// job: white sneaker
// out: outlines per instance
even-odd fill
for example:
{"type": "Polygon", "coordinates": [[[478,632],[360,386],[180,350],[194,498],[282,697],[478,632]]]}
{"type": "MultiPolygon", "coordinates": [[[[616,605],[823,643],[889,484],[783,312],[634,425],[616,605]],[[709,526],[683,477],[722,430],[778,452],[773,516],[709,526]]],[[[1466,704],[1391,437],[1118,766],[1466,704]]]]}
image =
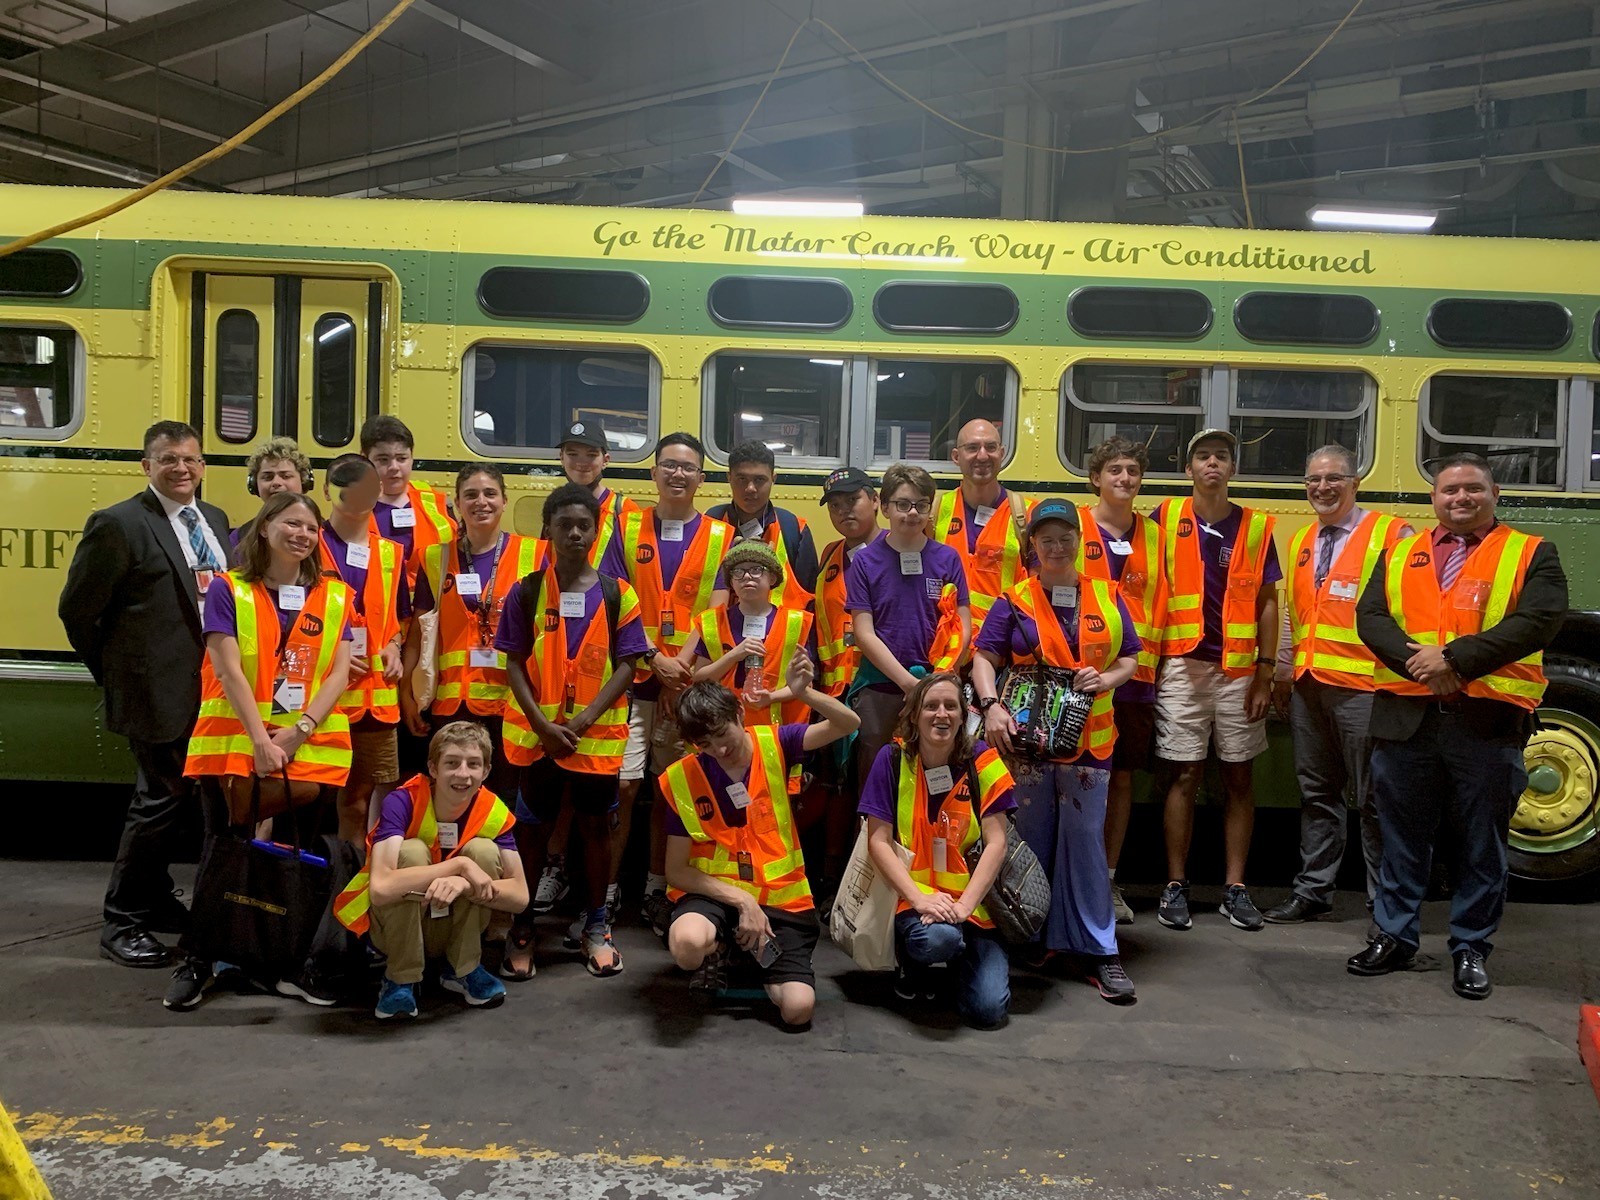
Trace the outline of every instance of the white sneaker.
{"type": "Polygon", "coordinates": [[[533,913],[547,913],[568,894],[570,888],[561,865],[547,865],[541,873],[530,908],[533,913]]]}
{"type": "Polygon", "coordinates": [[[1116,925],[1131,925],[1134,921],[1134,913],[1127,904],[1119,887],[1114,882],[1110,884],[1112,903],[1116,925]]]}

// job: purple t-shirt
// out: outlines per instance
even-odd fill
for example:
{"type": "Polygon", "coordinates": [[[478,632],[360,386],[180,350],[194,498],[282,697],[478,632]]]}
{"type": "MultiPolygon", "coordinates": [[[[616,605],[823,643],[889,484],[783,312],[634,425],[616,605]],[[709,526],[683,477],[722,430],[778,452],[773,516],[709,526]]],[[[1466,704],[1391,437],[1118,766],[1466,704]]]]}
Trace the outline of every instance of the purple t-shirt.
{"type": "MultiPolygon", "coordinates": [[[[1013,606],[1008,597],[1000,597],[994,604],[976,641],[976,648],[994,654],[1005,664],[1020,656],[1032,655],[1034,647],[1040,644],[1038,626],[1034,620],[1013,606]]],[[[1126,606],[1119,596],[1115,602],[1123,625],[1123,639],[1112,655],[1112,659],[1137,655],[1141,644],[1126,606]]],[[[1076,627],[1078,610],[1076,604],[1070,606],[1051,606],[1070,647],[1077,653],[1076,627]]]]}
{"type": "MultiPolygon", "coordinates": [[[[902,575],[899,554],[884,535],[871,542],[851,559],[846,569],[846,608],[853,613],[864,611],[871,613],[874,632],[900,663],[929,666],[929,650],[938,621],[939,596],[946,583],[955,584],[958,605],[969,605],[969,592],[961,557],[953,548],[928,538],[921,552],[922,575],[902,575]]],[[[878,690],[898,690],[891,684],[882,684],[878,690]]]]}
{"type": "MultiPolygon", "coordinates": [[[[724,822],[735,827],[745,825],[747,818],[746,810],[737,809],[727,795],[727,788],[733,782],[713,755],[701,752],[696,756],[716,799],[724,822]]],[[[803,740],[808,726],[805,722],[779,725],[777,730],[778,744],[786,770],[800,762],[805,755],[803,740]]],[[[667,836],[688,837],[688,832],[674,805],[665,800],[664,827],[667,836]]],[[[750,766],[741,782],[748,784],[750,770],[755,769],[758,763],[753,753],[750,766]]]]}
{"type": "MultiPolygon", "coordinates": [[[[373,846],[391,838],[404,838],[411,819],[412,805],[410,793],[403,788],[396,788],[383,798],[372,839],[373,846]]],[[[494,844],[502,850],[515,852],[517,848],[513,831],[509,827],[494,839],[494,844]]],[[[460,815],[465,816],[471,805],[460,815]]]]}
{"type": "MultiPolygon", "coordinates": [[[[227,575],[218,573],[212,580],[207,590],[204,609],[203,634],[218,633],[237,638],[238,634],[237,614],[231,581],[227,575]]],[[[276,587],[266,585],[274,606],[280,627],[280,637],[287,637],[293,619],[299,615],[299,610],[286,610],[279,603],[279,593],[276,587]]],[[[351,629],[348,611],[342,632],[342,640],[351,640],[351,629]]]]}
{"type": "MultiPolygon", "coordinates": [[[[899,745],[891,743],[881,749],[862,788],[857,810],[859,815],[878,818],[894,826],[896,822],[898,802],[897,789],[898,781],[895,760],[901,753],[899,745]]],[[[1017,807],[1013,787],[1007,787],[1000,792],[989,806],[978,814],[980,818],[1013,810],[1017,807]]],[[[945,798],[952,793],[935,795],[930,792],[928,798],[930,820],[936,816],[945,798]]],[[[988,749],[987,743],[980,740],[974,744],[972,753],[974,760],[988,749]]],[[[959,783],[961,776],[952,765],[953,783],[959,783]]]]}
{"type": "MultiPolygon", "coordinates": [[[[1112,581],[1119,582],[1132,554],[1132,545],[1124,539],[1124,534],[1095,521],[1101,540],[1108,552],[1107,565],[1112,581]],[[1128,547],[1124,554],[1113,547],[1114,542],[1128,547]]],[[[1131,679],[1116,690],[1115,697],[1117,701],[1125,703],[1154,703],[1157,688],[1153,682],[1131,679]]]]}
{"type": "MultiPolygon", "coordinates": [[[[497,555],[503,555],[507,547],[510,535],[502,532],[497,546],[484,552],[471,554],[471,571],[478,574],[482,588],[487,592],[495,568],[497,555]]],[[[418,570],[415,597],[411,606],[411,612],[418,615],[430,612],[435,606],[435,598],[426,572],[418,570]]],[[[480,597],[460,595],[458,590],[458,595],[469,612],[477,612],[480,597]]],[[[447,557],[442,560],[447,567],[449,561],[447,557]]],[[[442,554],[448,554],[448,548],[442,554]]]]}
{"type": "MultiPolygon", "coordinates": [[[[507,594],[496,633],[495,648],[507,655],[508,659],[525,660],[532,653],[534,634],[523,607],[522,583],[519,579],[507,594]]],[[[574,658],[596,614],[604,605],[604,596],[599,580],[585,592],[584,616],[580,619],[569,618],[564,621],[568,661],[574,658]]],[[[615,638],[617,658],[642,655],[648,647],[643,630],[642,614],[635,608],[632,620],[623,617],[615,638]]],[[[622,582],[619,586],[627,589],[629,584],[622,582]]],[[[537,603],[534,596],[529,603],[537,603]]]]}
{"type": "MultiPolygon", "coordinates": [[[[365,590],[369,571],[368,567],[352,565],[348,560],[348,544],[337,534],[330,522],[323,522],[322,535],[329,553],[337,568],[341,579],[353,589],[356,612],[364,613],[365,590]]],[[[411,600],[405,587],[404,572],[404,552],[403,547],[399,562],[401,568],[396,574],[396,612],[401,621],[411,617],[411,600]]],[[[364,538],[362,545],[368,544],[364,538]]]]}

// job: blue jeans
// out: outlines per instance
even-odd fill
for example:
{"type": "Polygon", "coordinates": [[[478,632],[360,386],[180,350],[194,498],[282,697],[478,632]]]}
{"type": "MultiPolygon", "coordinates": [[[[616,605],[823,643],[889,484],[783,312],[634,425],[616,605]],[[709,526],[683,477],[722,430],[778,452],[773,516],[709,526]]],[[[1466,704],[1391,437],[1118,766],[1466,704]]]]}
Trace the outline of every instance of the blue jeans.
{"type": "Polygon", "coordinates": [[[1046,948],[1088,956],[1109,957],[1118,954],[1104,837],[1109,771],[1088,760],[1081,764],[1043,762],[1019,757],[1006,759],[1015,783],[1016,829],[1040,861],[1049,881],[1051,894],[1047,920],[1039,936],[1046,948]]]}
{"type": "Polygon", "coordinates": [[[957,1006],[962,1018],[978,1028],[993,1029],[1005,1022],[1010,1002],[1009,961],[1005,950],[996,933],[970,924],[959,926],[944,923],[924,924],[915,912],[908,911],[897,914],[895,924],[897,953],[903,961],[923,967],[941,963],[952,963],[958,986],[957,1006]]]}

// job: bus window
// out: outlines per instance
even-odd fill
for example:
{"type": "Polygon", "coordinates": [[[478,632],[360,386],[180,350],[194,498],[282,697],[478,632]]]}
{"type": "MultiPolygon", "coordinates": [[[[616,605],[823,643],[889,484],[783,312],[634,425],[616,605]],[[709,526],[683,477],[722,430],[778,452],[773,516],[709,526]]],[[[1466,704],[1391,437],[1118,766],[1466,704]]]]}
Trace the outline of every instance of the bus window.
{"type": "Polygon", "coordinates": [[[81,285],[83,276],[81,264],[76,255],[66,250],[32,248],[19,251],[0,259],[0,296],[19,297],[61,298],[73,295],[81,285]]]}
{"type": "Polygon", "coordinates": [[[1196,339],[1210,330],[1213,316],[1211,302],[1204,294],[1189,289],[1136,287],[1086,286],[1073,293],[1067,303],[1068,322],[1079,335],[1086,338],[1123,338],[1196,339]]]}
{"type": "Polygon", "coordinates": [[[64,436],[77,426],[77,398],[75,392],[78,340],[71,331],[0,325],[0,437],[64,436]]]}
{"type": "Polygon", "coordinates": [[[1364,372],[1287,369],[1241,369],[1236,371],[1230,414],[1230,426],[1241,442],[1238,473],[1241,477],[1302,479],[1307,455],[1324,445],[1339,444],[1355,452],[1359,469],[1364,470],[1370,460],[1367,431],[1376,385],[1364,372]]]}
{"type": "Polygon", "coordinates": [[[230,309],[219,315],[216,322],[215,384],[214,393],[216,400],[215,423],[217,434],[224,441],[240,445],[254,440],[257,428],[259,400],[258,321],[253,313],[244,309],[230,309]]]}
{"type": "Polygon", "coordinates": [[[849,288],[837,280],[778,277],[729,276],[715,281],[708,291],[708,310],[715,321],[727,327],[782,328],[832,330],[842,327],[852,315],[853,301],[849,288]]]}
{"type": "Polygon", "coordinates": [[[714,355],[704,372],[709,407],[708,442],[723,456],[742,441],[759,440],[766,444],[780,463],[840,464],[844,457],[845,359],[733,354],[714,355]]]}
{"type": "Polygon", "coordinates": [[[1183,453],[1188,440],[1202,427],[1204,392],[1208,372],[1202,367],[1143,363],[1137,364],[1076,364],[1062,379],[1062,456],[1069,465],[1082,472],[1092,449],[1114,435],[1140,442],[1146,446],[1151,476],[1183,475],[1183,453]]]}
{"type": "Polygon", "coordinates": [[[1428,333],[1437,344],[1446,348],[1475,350],[1552,351],[1562,349],[1572,337],[1572,318],[1567,309],[1555,302],[1496,299],[1452,298],[1438,301],[1430,309],[1427,320],[1428,333]]]}
{"type": "Polygon", "coordinates": [[[480,307],[491,315],[504,318],[580,322],[631,323],[643,316],[649,304],[649,289],[644,279],[633,272],[525,267],[495,267],[480,278],[478,297],[480,307]]]}
{"type": "Polygon", "coordinates": [[[312,414],[313,436],[318,444],[328,447],[344,447],[352,440],[355,425],[356,387],[356,366],[355,325],[349,314],[327,313],[314,324],[312,414]]]}
{"type": "Polygon", "coordinates": [[[1379,313],[1373,302],[1364,296],[1335,294],[1254,292],[1241,297],[1234,306],[1234,325],[1245,338],[1259,343],[1361,346],[1369,342],[1379,331],[1379,313]]]}
{"type": "Polygon", "coordinates": [[[891,332],[993,335],[1006,332],[1017,322],[1019,311],[1017,296],[1008,288],[997,284],[976,284],[953,281],[899,281],[884,284],[877,292],[873,304],[875,318],[882,328],[891,332]]]}
{"type": "Polygon", "coordinates": [[[1567,381],[1550,378],[1528,378],[1440,374],[1425,383],[1421,404],[1421,458],[1424,472],[1432,478],[1431,461],[1455,452],[1477,452],[1490,462],[1499,485],[1514,487],[1557,487],[1563,452],[1561,442],[1567,381]]]}
{"type": "Polygon", "coordinates": [[[1015,410],[1017,379],[1011,368],[1003,363],[886,359],[871,360],[868,385],[872,435],[872,465],[876,470],[902,460],[940,470],[951,470],[950,456],[961,427],[974,419],[986,419],[999,429],[1006,459],[1010,458],[1016,440],[1010,436],[1010,416],[1015,410]]]}
{"type": "Polygon", "coordinates": [[[487,457],[557,459],[560,436],[573,422],[599,420],[604,426],[613,460],[633,462],[647,457],[653,445],[660,390],[660,368],[653,355],[624,349],[579,349],[520,344],[479,343],[468,350],[463,363],[463,433],[468,445],[487,457]]]}

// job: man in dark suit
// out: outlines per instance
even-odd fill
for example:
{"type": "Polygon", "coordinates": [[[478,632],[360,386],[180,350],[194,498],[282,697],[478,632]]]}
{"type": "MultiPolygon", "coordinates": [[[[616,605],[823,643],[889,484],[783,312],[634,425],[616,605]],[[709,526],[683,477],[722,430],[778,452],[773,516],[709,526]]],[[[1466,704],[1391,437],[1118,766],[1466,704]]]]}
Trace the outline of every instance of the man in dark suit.
{"type": "Polygon", "coordinates": [[[150,485],[133,497],[89,516],[57,608],[69,641],[104,690],[107,728],[128,738],[139,770],[105,901],[101,954],[132,968],[165,966],[169,953],[151,931],[182,932],[188,913],[174,895],[169,869],[176,825],[193,792],[182,774],[188,739],[198,712],[203,654],[200,600],[214,572],[225,570],[229,523],[225,512],[195,498],[205,467],[196,430],[179,421],[161,421],[146,431],[141,465],[150,485]]]}
{"type": "Polygon", "coordinates": [[[1499,495],[1488,462],[1474,454],[1453,454],[1436,463],[1432,499],[1439,525],[1400,542],[1378,560],[1358,606],[1358,634],[1379,660],[1371,720],[1373,789],[1384,847],[1373,917],[1379,932],[1347,965],[1353,975],[1378,975],[1411,967],[1419,944],[1419,915],[1441,818],[1450,823],[1455,849],[1449,944],[1454,961],[1453,988],[1462,998],[1483,999],[1492,989],[1485,962],[1505,905],[1509,821],[1527,781],[1522,757],[1545,686],[1541,653],[1559,631],[1568,607],[1567,583],[1554,544],[1498,523],[1495,510],[1499,495]]]}

